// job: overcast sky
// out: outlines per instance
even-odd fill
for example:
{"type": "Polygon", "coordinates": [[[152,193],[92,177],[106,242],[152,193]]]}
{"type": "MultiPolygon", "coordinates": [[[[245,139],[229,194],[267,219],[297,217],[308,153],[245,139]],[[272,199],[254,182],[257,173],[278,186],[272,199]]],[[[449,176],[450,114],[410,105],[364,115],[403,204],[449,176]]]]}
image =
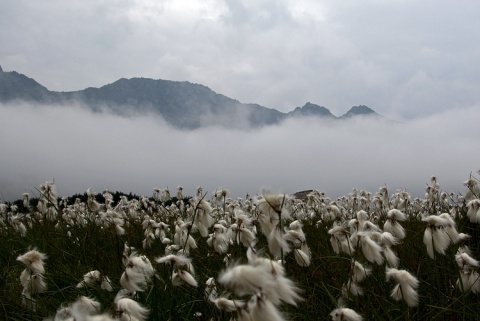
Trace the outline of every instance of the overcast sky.
{"type": "Polygon", "coordinates": [[[444,189],[463,192],[462,183],[480,168],[479,136],[480,100],[480,2],[475,0],[449,1],[387,1],[249,0],[245,1],[197,0],[160,1],[156,0],[89,0],[75,1],[53,0],[0,0],[0,64],[4,71],[16,71],[35,79],[50,90],[70,91],[103,86],[120,78],[143,77],[200,83],[228,97],[286,111],[310,102],[325,106],[339,117],[354,105],[363,104],[388,117],[403,122],[394,126],[374,123],[346,123],[339,125],[297,122],[246,132],[207,129],[186,133],[169,128],[159,119],[150,117],[120,118],[110,115],[94,115],[72,106],[56,109],[27,106],[0,106],[0,191],[7,199],[35,189],[42,182],[55,178],[61,195],[81,193],[91,186],[100,191],[106,188],[149,195],[154,188],[184,186],[190,193],[198,185],[211,192],[218,187],[230,188],[235,196],[259,192],[262,185],[288,192],[317,187],[333,197],[349,193],[353,187],[375,190],[386,183],[391,189],[404,188],[421,193],[432,175],[437,175],[444,189]]]}
{"type": "Polygon", "coordinates": [[[102,86],[120,78],[143,77],[200,83],[217,92],[245,103],[256,103],[283,111],[289,111],[309,101],[327,107],[338,117],[355,105],[364,104],[386,116],[398,119],[422,117],[453,108],[467,108],[480,102],[480,2],[476,0],[440,1],[395,0],[391,1],[365,0],[326,1],[312,0],[97,0],[68,1],[60,0],[0,0],[0,64],[5,71],[17,71],[35,79],[50,90],[69,91],[102,86]]]}

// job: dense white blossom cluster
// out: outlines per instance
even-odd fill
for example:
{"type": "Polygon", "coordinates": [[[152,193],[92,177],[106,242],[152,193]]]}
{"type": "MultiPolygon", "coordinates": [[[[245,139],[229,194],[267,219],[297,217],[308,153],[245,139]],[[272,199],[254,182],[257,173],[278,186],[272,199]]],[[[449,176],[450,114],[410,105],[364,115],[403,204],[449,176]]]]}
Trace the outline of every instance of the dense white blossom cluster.
{"type": "MultiPolygon", "coordinates": [[[[68,237],[72,237],[71,228],[95,224],[101,231],[123,237],[129,228],[140,227],[143,233],[142,249],[137,249],[124,242],[122,257],[122,274],[118,281],[120,288],[115,288],[110,278],[97,270],[87,271],[75,287],[82,289],[96,287],[106,291],[118,291],[115,300],[115,313],[102,312],[101,305],[93,298],[82,296],[73,302],[62,305],[52,320],[146,320],[150,311],[136,301],[137,294],[148,291],[159,268],[169,271],[169,282],[171,286],[199,287],[199,283],[190,252],[198,248],[199,238],[203,238],[210,253],[223,257],[225,268],[217,277],[210,276],[205,283],[205,300],[220,310],[235,313],[236,320],[283,320],[287,317],[281,312],[281,304],[296,306],[302,299],[302,291],[287,275],[285,268],[287,258],[302,268],[311,266],[312,255],[304,229],[305,223],[318,228],[328,226],[329,244],[336,255],[346,257],[351,261],[348,279],[344,280],[338,306],[329,314],[332,320],[362,320],[362,316],[346,306],[351,298],[365,296],[364,282],[382,266],[386,281],[395,283],[389,295],[395,301],[402,301],[410,308],[419,305],[418,289],[423,284],[405,268],[398,255],[398,249],[409,235],[403,226],[407,220],[415,220],[425,225],[423,240],[430,261],[446,254],[448,248],[454,246],[458,249],[454,258],[459,268],[457,286],[464,294],[480,292],[479,261],[473,257],[468,245],[470,235],[457,231],[459,208],[464,205],[469,222],[480,223],[480,190],[478,181],[472,178],[465,182],[465,196],[442,193],[435,176],[425,190],[425,199],[412,199],[407,191],[399,190],[389,197],[387,187],[382,187],[375,193],[354,189],[349,195],[332,200],[319,191],[313,190],[296,195],[278,194],[263,190],[258,196],[232,200],[228,189],[218,189],[209,200],[199,187],[194,197],[183,198],[183,187],[178,187],[175,199],[168,189],[155,188],[152,198],[142,197],[129,199],[122,195],[116,205],[109,190],[102,193],[104,201],[99,202],[92,187],[86,191],[86,202],[77,200],[71,204],[57,197],[54,182],[48,182],[40,186],[38,202],[34,209],[30,205],[28,192],[23,195],[23,207],[29,210],[20,212],[15,205],[0,204],[0,230],[12,229],[22,237],[28,234],[33,221],[50,222],[57,229],[65,230],[68,237]],[[161,244],[164,252],[151,259],[141,253],[156,244],[161,244]],[[243,264],[231,257],[231,248],[240,249],[248,262],[243,264]],[[258,248],[259,239],[265,242],[265,248],[258,248]]],[[[33,248],[16,259],[26,266],[20,277],[24,305],[33,311],[36,307],[36,296],[46,291],[47,287],[44,277],[46,255],[33,248]]]]}

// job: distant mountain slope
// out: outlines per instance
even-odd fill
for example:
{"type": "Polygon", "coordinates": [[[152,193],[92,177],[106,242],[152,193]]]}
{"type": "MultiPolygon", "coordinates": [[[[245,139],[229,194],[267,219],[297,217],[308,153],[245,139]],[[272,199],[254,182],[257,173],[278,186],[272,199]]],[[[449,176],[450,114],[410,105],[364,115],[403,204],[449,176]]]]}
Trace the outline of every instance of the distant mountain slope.
{"type": "Polygon", "coordinates": [[[10,72],[3,72],[0,66],[0,101],[3,102],[17,100],[44,102],[48,101],[50,94],[49,90],[32,79],[25,76],[14,71],[10,72]]]}
{"type": "Polygon", "coordinates": [[[124,114],[147,112],[159,113],[168,123],[180,128],[192,129],[210,125],[224,125],[230,127],[240,127],[241,124],[236,123],[235,119],[247,119],[250,126],[258,126],[276,123],[283,119],[283,114],[276,110],[252,104],[243,104],[238,101],[216,93],[205,86],[188,82],[177,82],[165,80],[156,80],[144,78],[134,78],[130,79],[121,79],[111,84],[98,88],[89,88],[80,91],[63,93],[63,99],[70,101],[80,101],[95,110],[106,108],[119,113],[124,114]]]}
{"type": "MultiPolygon", "coordinates": [[[[193,129],[208,126],[221,126],[229,128],[246,128],[277,124],[290,117],[317,117],[329,119],[339,119],[326,108],[309,102],[288,113],[283,113],[275,109],[269,108],[256,104],[246,104],[217,93],[205,86],[184,81],[157,80],[145,78],[120,79],[110,84],[97,88],[88,88],[83,90],[68,92],[60,92],[50,91],[34,80],[16,72],[5,72],[0,68],[0,102],[6,102],[18,100],[48,104],[80,103],[97,112],[106,111],[127,116],[137,114],[151,113],[161,115],[169,124],[182,129],[193,129]]],[[[379,115],[366,106],[356,106],[339,118],[347,118],[359,115],[379,115]]]]}

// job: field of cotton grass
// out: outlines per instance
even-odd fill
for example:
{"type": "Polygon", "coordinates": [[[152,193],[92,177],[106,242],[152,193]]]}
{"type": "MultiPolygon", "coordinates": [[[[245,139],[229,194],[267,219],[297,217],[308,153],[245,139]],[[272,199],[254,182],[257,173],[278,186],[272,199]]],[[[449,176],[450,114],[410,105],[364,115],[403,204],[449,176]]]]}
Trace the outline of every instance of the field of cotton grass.
{"type": "Polygon", "coordinates": [[[177,191],[155,188],[149,198],[106,191],[99,193],[90,188],[82,195],[59,199],[54,182],[49,181],[39,186],[36,195],[26,193],[15,203],[0,203],[0,320],[130,320],[372,320],[480,320],[480,286],[479,271],[480,245],[480,183],[475,174],[459,181],[459,193],[445,193],[436,177],[428,178],[424,198],[412,198],[407,190],[391,190],[386,185],[373,192],[355,189],[348,195],[334,199],[317,190],[306,191],[291,195],[274,193],[264,190],[254,196],[232,199],[227,188],[209,192],[198,188],[195,196],[185,196],[180,186],[177,191]]]}

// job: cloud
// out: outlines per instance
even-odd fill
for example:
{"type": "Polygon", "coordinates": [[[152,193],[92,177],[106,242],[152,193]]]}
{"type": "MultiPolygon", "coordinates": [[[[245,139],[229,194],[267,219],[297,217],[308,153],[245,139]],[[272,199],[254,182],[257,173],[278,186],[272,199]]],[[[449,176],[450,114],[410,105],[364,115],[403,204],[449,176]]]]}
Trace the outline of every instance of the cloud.
{"type": "Polygon", "coordinates": [[[341,114],[354,105],[364,104],[387,116],[405,119],[423,117],[454,108],[464,108],[480,102],[480,68],[478,40],[480,36],[479,2],[473,1],[436,3],[413,1],[294,1],[276,0],[254,1],[138,1],[114,0],[77,2],[52,0],[41,2],[19,0],[5,2],[0,13],[0,42],[9,44],[0,48],[0,62],[5,71],[15,70],[35,79],[51,90],[66,91],[103,86],[120,78],[144,77],[201,83],[215,91],[246,103],[256,103],[283,111],[289,111],[310,101],[327,107],[335,114],[341,114]]]}
{"type": "Polygon", "coordinates": [[[106,189],[151,196],[155,187],[175,189],[182,184],[187,195],[192,195],[199,185],[211,196],[217,188],[227,187],[234,197],[258,194],[263,187],[288,193],[314,188],[323,191],[332,198],[348,194],[352,188],[365,189],[374,192],[386,184],[391,193],[402,187],[417,196],[422,196],[431,175],[436,175],[441,187],[444,191],[464,192],[463,182],[479,168],[480,151],[476,148],[480,131],[477,121],[480,117],[480,110],[477,105],[460,111],[453,111],[404,123],[382,122],[362,119],[342,122],[325,122],[314,119],[291,120],[281,125],[254,130],[231,130],[215,127],[185,132],[171,128],[161,119],[152,115],[129,117],[121,117],[109,114],[92,113],[78,106],[45,107],[22,104],[0,105],[0,137],[2,173],[0,180],[0,191],[6,200],[19,199],[24,191],[38,194],[35,189],[45,181],[55,179],[59,195],[64,196],[85,192],[91,186],[98,192],[106,189]]]}

